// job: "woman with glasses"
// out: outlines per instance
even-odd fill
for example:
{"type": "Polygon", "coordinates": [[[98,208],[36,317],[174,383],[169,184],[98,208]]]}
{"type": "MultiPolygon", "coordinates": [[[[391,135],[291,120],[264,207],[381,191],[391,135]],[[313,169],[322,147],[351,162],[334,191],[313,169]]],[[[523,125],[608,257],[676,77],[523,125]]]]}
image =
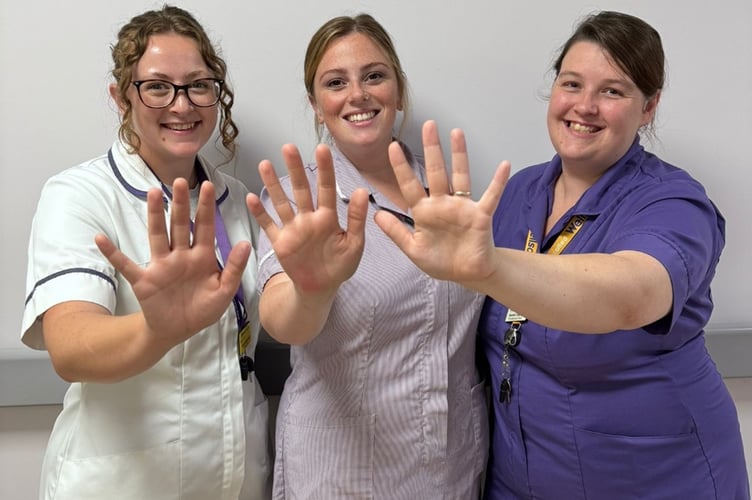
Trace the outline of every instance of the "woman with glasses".
{"type": "MultiPolygon", "coordinates": [[[[408,108],[407,82],[388,33],[371,16],[363,14],[353,17],[337,17],[323,24],[309,42],[304,65],[304,82],[318,128],[329,134],[331,146],[318,145],[315,163],[304,166],[294,145],[282,148],[290,176],[278,180],[269,161],[258,167],[266,187],[260,198],[249,194],[249,208],[265,230],[259,241],[260,316],[265,329],[280,342],[291,344],[292,372],[286,382],[278,410],[274,484],[274,498],[472,499],[478,496],[487,445],[487,419],[483,387],[475,366],[475,335],[483,296],[449,282],[432,279],[411,263],[374,223],[376,210],[390,211],[409,229],[413,223],[389,163],[388,153],[398,115],[408,108]],[[319,186],[312,196],[310,186],[319,186]]],[[[424,164],[400,143],[414,173],[424,179],[424,164]]]]}
{"type": "Polygon", "coordinates": [[[246,189],[239,181],[216,170],[198,155],[216,128],[228,162],[233,156],[238,132],[231,116],[233,93],[225,81],[226,67],[195,17],[178,8],[167,6],[136,16],[122,27],[112,48],[114,82],[109,90],[120,111],[119,137],[106,154],[53,176],[44,187],[33,224],[29,249],[28,291],[23,323],[23,341],[34,348],[47,350],[57,373],[71,384],[50,438],[43,465],[40,498],[51,499],[263,499],[269,497],[271,463],[268,455],[267,402],[254,375],[252,358],[258,334],[254,225],[245,207],[246,189]]]}

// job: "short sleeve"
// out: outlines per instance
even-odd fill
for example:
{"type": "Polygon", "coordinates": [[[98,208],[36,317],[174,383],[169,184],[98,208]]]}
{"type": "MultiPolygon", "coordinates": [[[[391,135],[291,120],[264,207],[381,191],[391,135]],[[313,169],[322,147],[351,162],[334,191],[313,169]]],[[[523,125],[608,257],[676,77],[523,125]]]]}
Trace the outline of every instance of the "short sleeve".
{"type": "Polygon", "coordinates": [[[92,185],[91,179],[83,178],[70,170],[49,179],[43,188],[32,225],[28,250],[27,286],[22,328],[22,341],[31,347],[38,349],[44,348],[41,332],[41,315],[52,306],[67,301],[86,301],[96,303],[113,312],[116,305],[116,288],[115,271],[98,249],[93,238],[98,233],[105,233],[116,242],[115,236],[108,225],[103,223],[113,208],[104,205],[104,200],[92,185]]]}

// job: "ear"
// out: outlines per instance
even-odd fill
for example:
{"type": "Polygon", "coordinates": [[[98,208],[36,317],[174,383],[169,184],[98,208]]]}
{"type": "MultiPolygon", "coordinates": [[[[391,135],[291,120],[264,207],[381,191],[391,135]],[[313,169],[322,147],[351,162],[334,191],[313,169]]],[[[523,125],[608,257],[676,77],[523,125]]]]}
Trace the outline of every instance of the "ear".
{"type": "Polygon", "coordinates": [[[642,126],[649,124],[654,118],[661,95],[660,89],[654,96],[646,101],[644,105],[643,112],[642,126]]]}
{"type": "Polygon", "coordinates": [[[323,117],[323,114],[315,99],[315,98],[312,94],[308,94],[308,99],[311,106],[317,118],[317,122],[322,125],[324,121],[323,117]]]}
{"type": "Polygon", "coordinates": [[[116,83],[111,83],[108,88],[110,96],[117,105],[120,112],[123,112],[125,108],[121,99],[118,92],[118,88],[116,83]]]}

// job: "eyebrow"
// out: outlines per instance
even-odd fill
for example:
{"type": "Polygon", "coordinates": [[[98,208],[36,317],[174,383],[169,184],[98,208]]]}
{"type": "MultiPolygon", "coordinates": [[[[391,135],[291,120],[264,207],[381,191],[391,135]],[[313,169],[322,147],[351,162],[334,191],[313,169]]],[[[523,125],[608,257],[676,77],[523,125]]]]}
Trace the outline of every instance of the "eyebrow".
{"type": "MultiPolygon", "coordinates": [[[[620,78],[615,78],[613,79],[607,79],[600,82],[604,84],[611,85],[618,84],[630,87],[634,87],[635,85],[630,79],[620,78]]],[[[557,77],[557,79],[561,77],[567,77],[584,78],[583,74],[573,71],[561,71],[557,77]]]]}
{"type": "MultiPolygon", "coordinates": [[[[382,62],[372,62],[361,67],[360,70],[361,72],[371,70],[377,67],[383,67],[389,70],[390,68],[389,64],[382,62]]],[[[342,73],[348,72],[343,68],[332,68],[320,74],[320,79],[327,75],[333,73],[337,74],[342,73]]]]}
{"type": "MultiPolygon", "coordinates": [[[[184,75],[184,80],[190,80],[211,77],[211,73],[207,70],[196,70],[188,73],[184,75]]],[[[164,80],[171,81],[171,76],[160,72],[154,72],[149,74],[150,77],[164,80]]]]}

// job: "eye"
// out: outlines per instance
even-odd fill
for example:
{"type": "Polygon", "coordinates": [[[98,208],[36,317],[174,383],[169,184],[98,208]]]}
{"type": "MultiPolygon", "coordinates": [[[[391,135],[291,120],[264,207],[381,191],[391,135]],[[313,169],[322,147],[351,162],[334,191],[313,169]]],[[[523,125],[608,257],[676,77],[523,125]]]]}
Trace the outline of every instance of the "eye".
{"type": "Polygon", "coordinates": [[[207,90],[211,88],[212,82],[211,80],[201,79],[203,80],[197,80],[193,82],[190,84],[190,88],[197,90],[207,90]]]}
{"type": "Polygon", "coordinates": [[[157,92],[162,91],[166,91],[172,86],[166,82],[162,81],[154,80],[147,81],[141,86],[144,90],[157,92]]]}
{"type": "Polygon", "coordinates": [[[367,74],[366,75],[364,79],[364,82],[369,83],[377,83],[381,81],[385,78],[385,76],[383,72],[374,71],[367,74]]]}
{"type": "Polygon", "coordinates": [[[580,88],[580,84],[578,82],[570,80],[564,80],[560,82],[560,86],[563,88],[568,89],[578,89],[580,88]]]}
{"type": "Polygon", "coordinates": [[[326,88],[334,89],[338,89],[342,88],[346,86],[346,83],[344,79],[340,78],[334,78],[329,80],[328,80],[325,85],[326,88]]]}
{"type": "Polygon", "coordinates": [[[624,96],[623,92],[618,89],[611,87],[610,87],[603,89],[603,91],[602,92],[608,96],[615,97],[624,96]]]}
{"type": "Polygon", "coordinates": [[[173,89],[172,85],[168,82],[159,80],[148,80],[143,82],[141,86],[140,91],[151,95],[158,96],[162,96],[167,95],[171,93],[173,89]]]}

